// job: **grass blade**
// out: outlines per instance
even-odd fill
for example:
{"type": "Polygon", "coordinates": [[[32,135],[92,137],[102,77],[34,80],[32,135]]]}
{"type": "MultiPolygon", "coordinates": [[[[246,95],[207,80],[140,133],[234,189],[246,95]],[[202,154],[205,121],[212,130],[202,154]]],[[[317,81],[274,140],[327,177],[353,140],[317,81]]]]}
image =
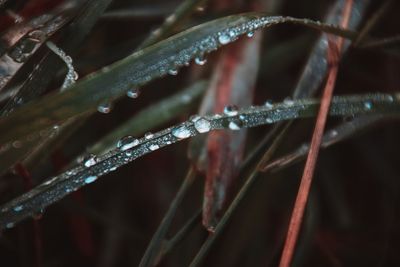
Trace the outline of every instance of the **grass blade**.
{"type": "MultiPolygon", "coordinates": [[[[338,71],[338,67],[341,50],[345,41],[339,37],[337,40],[328,40],[330,46],[328,53],[328,60],[331,64],[326,85],[324,89],[314,131],[312,136],[310,148],[296,199],[289,225],[289,227],[279,266],[284,267],[289,267],[292,261],[301,225],[302,225],[305,208],[309,197],[311,185],[313,178],[319,152],[332,98],[338,71]]],[[[343,28],[347,26],[350,16],[353,3],[353,0],[347,0],[345,7],[343,10],[342,23],[343,28]]]]}
{"type": "Polygon", "coordinates": [[[264,162],[269,160],[272,155],[276,149],[280,142],[279,141],[280,138],[284,138],[285,133],[289,128],[290,124],[287,124],[283,129],[275,140],[273,144],[267,151],[257,165],[257,167],[251,173],[238,193],[230,205],[217,226],[214,233],[207,238],[193,260],[189,266],[191,267],[195,267],[199,266],[204,259],[211,247],[211,246],[222,231],[225,226],[238,206],[249,190],[254,183],[258,172],[258,166],[264,162]]]}
{"type": "MultiPolygon", "coordinates": [[[[44,92],[57,71],[63,67],[64,63],[59,60],[57,56],[49,52],[38,62],[37,61],[36,66],[28,78],[24,82],[17,94],[3,107],[2,114],[8,114],[15,108],[20,106],[36,98],[44,92]]],[[[79,14],[76,16],[65,30],[63,37],[57,45],[69,54],[80,45],[84,38],[93,27],[99,17],[113,0],[90,0],[79,6],[80,10],[79,14]]]]}
{"type": "MultiPolygon", "coordinates": [[[[158,149],[200,134],[197,129],[198,125],[189,120],[176,126],[168,128],[149,136],[131,142],[127,148],[123,147],[112,150],[105,154],[97,157],[94,164],[89,166],[77,166],[59,175],[49,179],[25,194],[12,200],[0,207],[0,229],[12,227],[16,223],[32,215],[80,188],[93,182],[99,177],[103,176],[134,160],[158,149]]],[[[229,124],[240,122],[243,128],[254,127],[281,121],[315,116],[319,103],[315,100],[298,100],[289,105],[286,103],[276,104],[273,108],[264,106],[254,107],[240,110],[237,115],[233,116],[222,114],[211,115],[202,117],[209,130],[229,129],[229,124]]],[[[330,111],[330,116],[354,116],[366,114],[385,114],[400,115],[400,95],[394,95],[376,94],[374,95],[366,95],[339,97],[335,97],[332,103],[330,111]]]]}
{"type": "Polygon", "coordinates": [[[61,122],[73,117],[86,113],[94,112],[99,104],[112,100],[122,95],[132,87],[139,87],[154,79],[162,76],[186,64],[191,59],[212,51],[223,45],[232,41],[239,36],[258,29],[280,23],[294,23],[325,31],[349,38],[354,38],[355,33],[338,27],[317,22],[306,19],[300,19],[289,17],[269,17],[259,13],[249,13],[230,16],[203,24],[183,32],[125,58],[83,79],[66,92],[48,95],[39,100],[22,107],[5,118],[0,119],[0,143],[5,143],[16,139],[20,139],[28,134],[61,122]]]}
{"type": "MultiPolygon", "coordinates": [[[[207,157],[206,178],[203,202],[203,224],[210,232],[214,229],[226,207],[236,183],[236,179],[239,172],[240,165],[238,164],[241,160],[243,156],[245,143],[247,134],[246,131],[235,132],[231,131],[217,131],[209,134],[206,141],[207,151],[207,157]]],[[[257,34],[254,38],[241,40],[226,49],[220,58],[213,76],[209,90],[212,91],[214,101],[213,112],[218,113],[223,112],[225,107],[230,105],[243,106],[249,106],[252,102],[259,64],[260,48],[262,36],[257,34]]]]}
{"type": "Polygon", "coordinates": [[[204,92],[208,84],[206,81],[199,81],[178,93],[169,97],[142,110],[132,118],[97,142],[92,146],[88,148],[88,153],[98,154],[102,154],[112,149],[115,145],[115,141],[124,136],[129,135],[138,136],[176,117],[180,114],[188,112],[195,102],[200,99],[201,96],[204,92]]]}
{"type": "Polygon", "coordinates": [[[184,180],[175,197],[171,203],[169,208],[160,225],[153,236],[139,265],[139,267],[143,267],[154,266],[159,259],[162,248],[162,245],[164,241],[171,224],[179,205],[182,203],[183,199],[191,185],[192,185],[196,177],[196,172],[194,168],[190,167],[184,180]]]}
{"type": "MultiPolygon", "coordinates": [[[[326,148],[339,142],[341,142],[370,127],[389,118],[382,116],[370,116],[366,117],[362,116],[363,117],[356,118],[349,122],[345,122],[334,128],[326,132],[323,138],[321,146],[322,148],[326,148]]],[[[260,170],[264,172],[275,172],[287,167],[299,161],[304,158],[307,154],[309,150],[309,144],[303,144],[293,151],[263,166],[260,170]]]]}

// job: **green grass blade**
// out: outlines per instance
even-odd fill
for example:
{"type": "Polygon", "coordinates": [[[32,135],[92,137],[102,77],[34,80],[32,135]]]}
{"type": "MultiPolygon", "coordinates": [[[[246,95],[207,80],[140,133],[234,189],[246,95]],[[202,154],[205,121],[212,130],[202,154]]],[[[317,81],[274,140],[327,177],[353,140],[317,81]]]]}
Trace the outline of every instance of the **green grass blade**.
{"type": "MultiPolygon", "coordinates": [[[[319,100],[311,99],[276,104],[272,107],[266,106],[258,106],[243,109],[234,114],[219,114],[204,116],[202,123],[190,120],[158,132],[151,136],[146,136],[130,143],[134,144],[124,149],[117,148],[96,158],[94,163],[88,166],[80,165],[47,180],[30,191],[0,207],[0,229],[9,227],[43,209],[80,188],[93,182],[98,178],[116,170],[116,169],[158,149],[211,130],[231,129],[256,127],[262,125],[274,123],[285,120],[290,120],[315,116],[319,105],[319,100]]],[[[334,97],[330,111],[330,116],[353,116],[370,114],[375,115],[384,114],[400,116],[400,95],[374,94],[334,97]]]]}
{"type": "Polygon", "coordinates": [[[354,32],[342,29],[338,27],[306,19],[276,16],[272,17],[257,13],[248,13],[230,16],[199,25],[135,53],[77,82],[70,90],[60,93],[53,93],[18,109],[7,117],[0,119],[0,143],[5,143],[17,139],[21,139],[28,134],[53,125],[82,114],[94,112],[99,104],[115,99],[123,95],[128,89],[144,85],[150,81],[163,76],[186,64],[192,59],[215,50],[219,47],[235,40],[241,35],[254,31],[261,28],[281,23],[291,23],[298,24],[335,34],[348,38],[352,38],[356,36],[354,32]]]}

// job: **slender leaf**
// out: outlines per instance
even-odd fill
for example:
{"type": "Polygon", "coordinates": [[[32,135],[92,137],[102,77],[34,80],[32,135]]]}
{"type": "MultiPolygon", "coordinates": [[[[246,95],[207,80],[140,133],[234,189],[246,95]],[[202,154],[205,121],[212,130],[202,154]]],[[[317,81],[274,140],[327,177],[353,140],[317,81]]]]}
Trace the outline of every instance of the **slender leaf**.
{"type": "MultiPolygon", "coordinates": [[[[208,130],[229,129],[232,124],[240,125],[244,128],[254,127],[284,120],[289,120],[314,116],[319,105],[319,101],[313,100],[300,100],[289,104],[285,103],[276,104],[273,108],[266,106],[252,107],[238,111],[236,115],[219,114],[206,116],[194,122],[190,120],[176,126],[158,132],[151,136],[146,136],[137,140],[132,139],[122,140],[118,148],[91,160],[81,166],[70,169],[64,173],[49,179],[23,195],[14,199],[0,207],[0,229],[12,227],[16,223],[38,212],[76,190],[95,181],[98,177],[103,176],[134,160],[158,149],[204,132],[208,130]]],[[[330,110],[330,116],[353,116],[365,114],[385,114],[400,115],[400,95],[375,94],[355,96],[335,97],[330,110]]]]}
{"type": "MultiPolygon", "coordinates": [[[[239,172],[240,164],[243,156],[247,132],[245,131],[236,132],[217,131],[209,134],[206,141],[207,151],[207,157],[206,178],[203,202],[203,225],[211,231],[214,229],[227,205],[230,201],[231,195],[236,183],[236,179],[239,172]]],[[[213,113],[223,112],[224,108],[230,105],[242,107],[251,105],[253,99],[254,89],[257,77],[262,36],[258,34],[250,39],[244,39],[227,48],[222,55],[211,79],[210,89],[214,100],[213,113]]]]}
{"type": "Polygon", "coordinates": [[[142,110],[132,118],[127,121],[87,149],[89,153],[98,154],[102,154],[111,149],[115,146],[115,141],[124,136],[129,135],[138,136],[176,117],[180,114],[187,112],[200,97],[204,92],[208,83],[205,81],[199,81],[194,84],[172,96],[169,97],[142,110]]]}
{"type": "Polygon", "coordinates": [[[239,36],[256,30],[262,27],[274,25],[280,23],[292,23],[299,24],[336,34],[348,38],[355,38],[355,32],[341,29],[337,27],[305,19],[300,19],[289,17],[269,17],[259,13],[248,13],[240,15],[234,15],[206,23],[190,29],[152,46],[140,51],[97,72],[76,83],[71,90],[46,96],[17,110],[5,118],[0,119],[0,143],[8,142],[18,138],[22,138],[28,134],[61,122],[67,119],[81,114],[95,111],[97,105],[123,95],[129,88],[143,85],[149,81],[167,74],[188,63],[191,59],[213,51],[222,45],[233,41],[239,36]]]}
{"type": "Polygon", "coordinates": [[[166,215],[164,217],[159,227],[153,236],[141,260],[139,267],[154,266],[160,255],[162,247],[161,247],[174,217],[177,210],[188,190],[193,183],[196,177],[196,172],[194,168],[190,167],[184,180],[175,197],[171,203],[166,215]]]}
{"type": "MultiPolygon", "coordinates": [[[[57,71],[59,71],[63,66],[63,62],[61,62],[57,56],[49,52],[43,56],[39,62],[38,62],[29,77],[25,80],[17,94],[2,108],[2,114],[8,114],[14,109],[36,98],[44,92],[57,71]]],[[[78,47],[78,46],[93,27],[99,17],[113,0],[89,0],[78,6],[80,11],[78,15],[73,20],[65,30],[64,35],[58,44],[67,54],[71,54],[72,51],[78,47]]]]}

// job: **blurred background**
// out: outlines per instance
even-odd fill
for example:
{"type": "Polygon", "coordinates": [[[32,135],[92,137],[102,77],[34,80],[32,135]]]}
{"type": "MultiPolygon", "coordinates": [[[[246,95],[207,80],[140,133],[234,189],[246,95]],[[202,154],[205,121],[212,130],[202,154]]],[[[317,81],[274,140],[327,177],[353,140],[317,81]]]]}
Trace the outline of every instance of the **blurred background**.
{"type": "MultiPolygon", "coordinates": [[[[0,237],[0,266],[137,266],[191,165],[187,152],[192,140],[186,140],[154,152],[127,165],[52,205],[33,220],[29,219],[2,233],[0,237]]],[[[323,150],[319,156],[313,184],[300,237],[292,266],[397,266],[400,262],[398,251],[400,213],[399,206],[399,153],[400,149],[398,120],[387,118],[353,134],[349,139],[323,150]]],[[[178,75],[171,75],[157,79],[140,89],[140,96],[134,99],[124,97],[113,103],[111,112],[104,114],[98,112],[83,121],[53,147],[45,151],[29,168],[17,162],[1,174],[0,182],[0,199],[2,204],[19,195],[32,186],[60,172],[72,163],[90,147],[145,108],[179,92],[201,80],[216,80],[216,72],[221,70],[220,64],[235,44],[230,44],[207,56],[207,63],[203,66],[193,64],[180,70],[178,75]]],[[[201,266],[277,266],[286,234],[288,223],[304,165],[303,160],[275,172],[259,173],[259,178],[243,200],[201,266]]],[[[85,38],[66,53],[72,57],[74,67],[80,78],[133,53],[142,43],[184,1],[148,0],[114,0],[99,18],[85,38]]],[[[321,32],[296,25],[282,24],[265,30],[256,37],[260,39],[255,57],[259,60],[253,84],[254,93],[243,93],[251,103],[259,105],[268,100],[279,102],[292,94],[321,32]]],[[[334,95],[375,92],[394,93],[400,86],[399,66],[400,58],[399,42],[390,45],[365,48],[350,46],[341,61],[334,95]]],[[[286,0],[244,1],[210,0],[193,11],[170,31],[167,36],[219,17],[255,10],[276,14],[323,21],[336,1],[286,0]]],[[[23,25],[44,14],[63,14],[67,19],[49,39],[57,43],[67,36],[68,27],[84,1],[58,0],[12,1],[0,1],[0,29],[2,50],[16,25],[23,25]]],[[[192,227],[185,237],[159,262],[157,266],[188,266],[209,234],[197,216],[192,227]]],[[[206,172],[200,169],[196,174],[196,178],[178,209],[167,238],[173,237],[202,205],[206,172]]],[[[284,155],[311,139],[314,123],[314,119],[303,119],[294,122],[274,158],[284,155]]],[[[377,39],[398,36],[400,23],[398,17],[399,3],[393,0],[368,33],[377,39]]],[[[2,92],[1,107],[7,104],[7,92],[26,79],[47,50],[43,45],[19,70],[2,92]]],[[[239,163],[257,146],[273,126],[264,126],[248,130],[247,137],[241,141],[242,150],[239,163]]],[[[150,129],[153,132],[188,119],[190,115],[198,113],[202,100],[200,95],[173,117],[150,129]]],[[[374,17],[385,1],[371,1],[362,14],[357,30],[361,28],[374,17]]],[[[63,82],[66,71],[60,60],[59,67],[41,95],[57,90],[63,82]]],[[[228,192],[231,197],[235,194],[251,171],[250,167],[236,174],[228,192]]],[[[343,119],[328,119],[328,129],[342,123],[343,119]]],[[[6,72],[6,62],[1,61],[2,75],[6,72]]],[[[229,139],[235,144],[238,132],[229,139]]],[[[2,153],[0,160],[8,158],[8,153],[2,153]]]]}

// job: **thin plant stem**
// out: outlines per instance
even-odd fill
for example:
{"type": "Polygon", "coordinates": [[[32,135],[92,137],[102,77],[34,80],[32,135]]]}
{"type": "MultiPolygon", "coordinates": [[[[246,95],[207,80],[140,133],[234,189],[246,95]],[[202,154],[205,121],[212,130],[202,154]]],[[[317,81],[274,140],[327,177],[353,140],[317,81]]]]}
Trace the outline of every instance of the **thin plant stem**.
{"type": "MultiPolygon", "coordinates": [[[[336,47],[331,47],[328,51],[328,59],[331,63],[330,69],[325,87],[323,93],[321,104],[318,114],[315,129],[313,134],[309,152],[301,181],[289,225],[288,231],[279,266],[282,267],[289,267],[292,261],[293,256],[304,214],[305,209],[310,191],[312,181],[319,152],[332,98],[338,71],[338,61],[341,49],[344,41],[341,37],[336,42],[336,47]]],[[[348,23],[353,2],[352,0],[348,0],[343,11],[343,17],[342,26],[345,27],[348,23]]],[[[329,45],[335,45],[329,38],[329,45]]]]}

